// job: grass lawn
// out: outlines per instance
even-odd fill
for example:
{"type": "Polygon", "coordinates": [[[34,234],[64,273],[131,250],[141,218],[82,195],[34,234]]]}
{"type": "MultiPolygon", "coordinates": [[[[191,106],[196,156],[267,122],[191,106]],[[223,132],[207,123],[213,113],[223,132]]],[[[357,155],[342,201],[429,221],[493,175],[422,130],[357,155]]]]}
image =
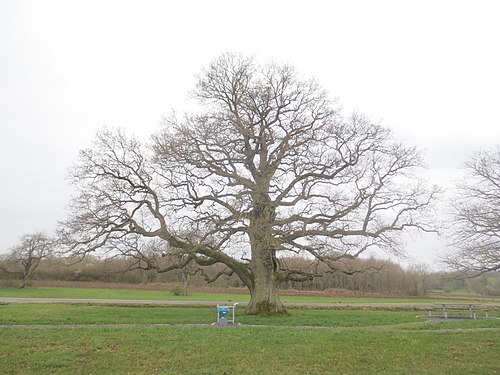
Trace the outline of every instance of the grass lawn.
{"type": "Polygon", "coordinates": [[[194,293],[188,296],[176,296],[168,291],[125,290],[125,289],[70,288],[48,287],[32,287],[23,289],[7,287],[0,287],[0,297],[49,298],[96,299],[120,299],[143,300],[170,300],[193,301],[223,301],[234,300],[234,302],[242,302],[249,301],[249,296],[233,294],[224,294],[194,293]]]}
{"type": "MultiPolygon", "coordinates": [[[[79,304],[13,304],[0,304],[0,325],[20,325],[24,324],[37,325],[80,324],[212,324],[216,319],[216,308],[206,307],[124,306],[110,306],[79,304]]],[[[416,318],[417,312],[407,311],[367,311],[295,309],[289,309],[289,316],[278,316],[260,317],[245,314],[243,309],[236,308],[236,321],[244,325],[301,326],[347,327],[389,325],[422,322],[422,319],[416,318]]]]}
{"type": "MultiPolygon", "coordinates": [[[[78,288],[36,287],[22,289],[9,287],[0,287],[0,297],[52,298],[95,299],[116,299],[149,300],[188,301],[238,302],[249,302],[249,295],[233,294],[199,293],[194,293],[188,296],[176,296],[168,291],[155,291],[112,289],[78,288]]],[[[427,303],[431,304],[435,302],[446,301],[445,297],[421,298],[335,298],[316,296],[282,296],[282,301],[288,303],[400,303],[427,303]]],[[[480,301],[485,302],[484,296],[482,299],[476,299],[472,296],[466,301],[460,302],[475,302],[480,301]]],[[[497,297],[496,301],[500,301],[497,297]]]]}
{"type": "Polygon", "coordinates": [[[335,328],[317,329],[285,328],[175,328],[143,328],[113,329],[107,328],[51,329],[0,329],[0,374],[151,374],[155,373],[172,374],[422,374],[497,374],[500,370],[500,334],[498,330],[490,332],[454,330],[450,331],[416,331],[365,329],[356,328],[346,329],[335,328]]]}
{"type": "Polygon", "coordinates": [[[0,324],[50,325],[55,328],[0,328],[0,374],[218,374],[496,374],[500,372],[500,319],[460,320],[436,323],[430,323],[410,311],[366,311],[291,309],[289,317],[263,317],[247,316],[241,309],[237,311],[237,320],[242,326],[225,328],[202,326],[181,326],[186,323],[211,323],[216,319],[215,310],[209,307],[113,306],[78,304],[10,304],[0,304],[0,324]],[[77,326],[70,328],[61,328],[56,325],[119,324],[149,324],[166,323],[174,326],[131,327],[127,328],[77,326]]]}

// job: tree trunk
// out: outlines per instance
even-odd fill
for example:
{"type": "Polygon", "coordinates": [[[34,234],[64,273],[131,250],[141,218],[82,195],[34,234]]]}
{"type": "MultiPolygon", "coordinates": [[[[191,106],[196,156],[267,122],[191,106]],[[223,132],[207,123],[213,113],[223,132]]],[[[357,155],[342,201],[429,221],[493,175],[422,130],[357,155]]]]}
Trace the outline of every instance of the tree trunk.
{"type": "Polygon", "coordinates": [[[253,278],[250,287],[251,299],[246,309],[247,313],[258,315],[265,315],[286,314],[286,310],[280,300],[277,286],[278,284],[276,277],[277,261],[275,254],[274,241],[272,226],[275,216],[275,209],[270,203],[270,199],[266,192],[268,191],[268,182],[260,184],[262,191],[254,197],[256,202],[253,214],[253,220],[251,220],[248,233],[252,252],[252,260],[251,269],[253,278]]]}
{"type": "Polygon", "coordinates": [[[28,282],[29,276],[30,275],[23,274],[21,280],[21,284],[19,288],[22,289],[26,288],[28,282]]]}
{"type": "Polygon", "coordinates": [[[287,313],[285,308],[279,297],[278,290],[274,281],[267,279],[268,280],[263,279],[255,282],[255,285],[250,289],[251,297],[250,301],[246,308],[246,313],[254,315],[270,315],[285,314],[287,313]]]}
{"type": "Polygon", "coordinates": [[[252,250],[252,266],[251,266],[253,278],[252,283],[249,287],[251,298],[246,310],[247,313],[257,315],[263,315],[286,314],[286,310],[283,305],[279,297],[278,284],[275,276],[276,266],[276,261],[274,251],[271,247],[270,242],[271,236],[265,234],[263,230],[251,231],[250,239],[252,250]]]}
{"type": "Polygon", "coordinates": [[[182,294],[184,296],[188,296],[189,294],[189,285],[190,275],[187,271],[183,269],[182,272],[183,291],[182,294]]]}

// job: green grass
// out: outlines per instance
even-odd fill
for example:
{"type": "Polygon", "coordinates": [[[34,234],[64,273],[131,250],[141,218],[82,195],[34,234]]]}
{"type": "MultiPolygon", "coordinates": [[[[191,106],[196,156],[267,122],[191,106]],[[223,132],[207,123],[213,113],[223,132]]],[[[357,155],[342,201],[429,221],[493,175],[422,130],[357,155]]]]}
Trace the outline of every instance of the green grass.
{"type": "Polygon", "coordinates": [[[500,314],[497,312],[493,318],[472,320],[473,319],[459,319],[453,320],[453,319],[430,322],[426,321],[418,324],[406,325],[401,327],[402,329],[407,330],[434,330],[436,331],[461,330],[492,329],[500,330],[500,314]]]}
{"type": "Polygon", "coordinates": [[[500,359],[498,355],[500,336],[498,331],[488,333],[455,331],[451,332],[386,330],[344,329],[248,328],[227,329],[201,328],[86,329],[45,330],[5,329],[0,331],[0,374],[144,374],[332,374],[496,374],[500,369],[500,359]]]}
{"type": "Polygon", "coordinates": [[[56,325],[61,324],[183,324],[212,323],[216,318],[215,309],[206,307],[194,308],[135,306],[109,306],[78,304],[6,304],[0,306],[0,324],[56,325]]]}
{"type": "Polygon", "coordinates": [[[37,287],[24,289],[14,288],[0,288],[0,297],[49,298],[95,299],[119,299],[142,300],[165,300],[170,301],[174,300],[183,301],[222,301],[245,302],[249,302],[249,296],[245,295],[231,294],[224,294],[194,293],[188,296],[176,296],[168,291],[152,291],[136,290],[114,289],[78,288],[37,287]]]}
{"type": "MultiPolygon", "coordinates": [[[[0,304],[0,325],[47,325],[70,324],[78,325],[93,324],[209,324],[216,320],[216,312],[214,308],[208,307],[133,306],[115,306],[83,304],[0,304]]],[[[236,321],[244,325],[297,326],[350,327],[362,327],[421,323],[421,326],[425,324],[425,312],[405,311],[364,310],[306,309],[289,309],[289,316],[279,316],[259,317],[245,314],[243,309],[236,308],[236,321]]],[[[442,323],[451,326],[459,324],[468,327],[500,327],[500,320],[491,320],[479,319],[475,321],[450,320],[442,323]]],[[[490,312],[491,317],[500,317],[500,312],[490,312]]],[[[433,323],[423,327],[430,329],[440,324],[433,323]]]]}
{"type": "MultiPolygon", "coordinates": [[[[216,320],[216,312],[214,308],[206,307],[116,306],[89,305],[83,304],[2,304],[0,308],[0,324],[9,325],[46,325],[69,324],[210,324],[216,320]]],[[[236,322],[246,325],[300,326],[346,327],[389,325],[420,322],[423,320],[416,317],[417,312],[401,311],[367,311],[294,309],[290,309],[288,317],[278,316],[260,317],[245,314],[243,310],[236,308],[236,322]]]]}
{"type": "Polygon", "coordinates": [[[388,311],[291,309],[288,317],[259,317],[245,315],[242,309],[237,309],[237,320],[242,326],[231,328],[180,325],[190,323],[211,323],[216,319],[214,307],[123,306],[76,304],[9,304],[0,304],[0,325],[53,325],[55,329],[39,328],[0,328],[0,374],[7,374],[193,374],[493,374],[500,372],[500,319],[460,320],[436,323],[431,323],[409,311],[388,311]],[[102,326],[90,328],[86,324],[155,324],[160,323],[173,324],[168,327],[159,326],[119,328],[102,326]],[[56,326],[68,324],[81,326],[62,328],[56,326]]]}
{"type": "MultiPolygon", "coordinates": [[[[194,293],[187,296],[176,296],[167,291],[154,291],[111,289],[79,288],[66,288],[44,287],[28,288],[24,289],[0,287],[0,297],[50,298],[107,299],[155,300],[172,301],[213,301],[214,303],[221,302],[249,302],[249,295],[233,294],[199,293],[194,293]]],[[[430,303],[446,301],[443,297],[423,298],[338,298],[311,296],[282,296],[282,301],[286,303],[430,303]]],[[[466,301],[460,302],[475,302],[479,300],[471,297],[466,301]]]]}

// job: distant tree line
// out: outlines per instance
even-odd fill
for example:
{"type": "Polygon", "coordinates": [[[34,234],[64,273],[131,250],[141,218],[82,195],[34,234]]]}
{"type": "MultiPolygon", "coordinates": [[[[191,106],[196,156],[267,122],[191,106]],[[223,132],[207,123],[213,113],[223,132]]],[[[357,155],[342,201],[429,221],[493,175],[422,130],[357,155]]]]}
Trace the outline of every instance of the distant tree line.
{"type": "MultiPolygon", "coordinates": [[[[430,272],[425,265],[415,265],[405,268],[394,262],[374,258],[364,259],[352,259],[346,266],[352,269],[351,273],[345,272],[326,273],[323,277],[308,281],[297,282],[291,281],[284,282],[279,285],[281,290],[322,291],[332,289],[376,294],[393,295],[423,296],[434,290],[449,292],[459,290],[488,295],[500,295],[500,274],[496,272],[486,273],[474,278],[464,279],[454,279],[452,274],[430,272]]],[[[37,269],[31,276],[31,280],[50,281],[70,281],[139,284],[165,284],[165,288],[169,289],[176,285],[180,288],[181,294],[187,293],[190,287],[245,288],[240,279],[234,275],[221,275],[213,283],[208,282],[224,269],[223,267],[215,265],[204,268],[202,273],[196,267],[191,274],[189,268],[160,273],[155,270],[133,269],[133,260],[125,257],[109,259],[100,259],[90,256],[77,263],[72,263],[65,258],[61,258],[55,255],[49,255],[40,261],[37,269]]],[[[19,285],[26,285],[27,281],[22,272],[16,274],[6,270],[21,269],[18,260],[4,256],[0,270],[0,283],[4,285],[11,284],[14,278],[19,285]]],[[[320,266],[312,260],[301,258],[280,259],[290,267],[308,271],[320,266]]]]}

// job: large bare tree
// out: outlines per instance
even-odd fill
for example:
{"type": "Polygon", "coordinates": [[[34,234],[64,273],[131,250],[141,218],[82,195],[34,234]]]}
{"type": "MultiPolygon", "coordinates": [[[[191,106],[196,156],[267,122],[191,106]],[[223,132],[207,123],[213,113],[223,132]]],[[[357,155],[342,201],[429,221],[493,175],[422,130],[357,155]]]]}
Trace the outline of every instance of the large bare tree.
{"type": "Polygon", "coordinates": [[[458,185],[458,196],[453,200],[452,207],[453,222],[451,228],[451,250],[445,258],[445,262],[454,270],[462,274],[479,274],[500,269],[500,147],[497,147],[488,151],[477,151],[465,164],[467,175],[463,182],[458,185]]]}
{"type": "Polygon", "coordinates": [[[139,266],[161,271],[194,263],[201,266],[223,264],[227,269],[219,274],[236,274],[249,289],[252,297],[246,311],[257,314],[283,313],[284,309],[278,295],[278,283],[289,280],[309,280],[324,274],[313,270],[305,271],[288,266],[282,257],[293,255],[309,257],[329,266],[329,271],[351,272],[342,266],[342,260],[358,256],[373,246],[397,253],[402,252],[395,233],[408,228],[431,230],[424,219],[436,190],[426,188],[415,176],[415,169],[421,166],[421,159],[415,148],[407,148],[392,140],[390,131],[355,113],[344,118],[323,89],[313,80],[300,79],[292,67],[273,64],[259,65],[253,59],[226,53],[201,72],[192,95],[200,103],[196,112],[179,118],[171,116],[147,146],[117,130],[104,130],[97,135],[93,148],[81,151],[79,163],[71,172],[80,194],[72,201],[72,215],[63,225],[61,235],[74,254],[81,255],[94,251],[135,256],[139,266]],[[163,242],[165,251],[178,254],[178,263],[163,264],[158,250],[151,253],[148,239],[163,242]]]}

